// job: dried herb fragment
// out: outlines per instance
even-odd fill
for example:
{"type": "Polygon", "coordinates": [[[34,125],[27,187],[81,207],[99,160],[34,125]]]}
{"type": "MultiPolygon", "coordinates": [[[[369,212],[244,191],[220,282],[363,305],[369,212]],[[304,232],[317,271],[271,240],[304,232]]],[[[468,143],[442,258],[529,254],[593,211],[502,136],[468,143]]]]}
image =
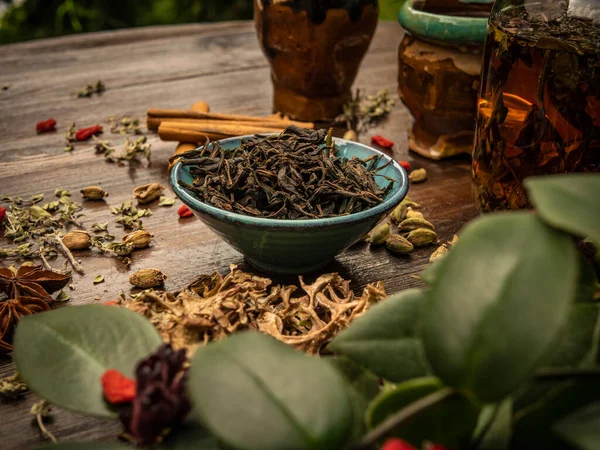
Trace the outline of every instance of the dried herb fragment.
{"type": "Polygon", "coordinates": [[[349,102],[345,105],[343,114],[337,117],[335,123],[345,125],[348,129],[353,130],[360,134],[379,123],[388,116],[394,103],[389,89],[380,89],[376,95],[368,95],[366,99],[362,99],[360,90],[357,89],[354,95],[349,102]]]}
{"type": "Polygon", "coordinates": [[[360,297],[354,295],[347,280],[334,273],[321,276],[312,284],[305,283],[303,277],[298,278],[301,289],[293,285],[272,285],[272,280],[243,272],[235,266],[231,266],[231,272],[225,277],[217,273],[198,277],[176,296],[170,293],[149,290],[122,298],[122,305],[147,317],[155,325],[165,341],[171,343],[175,349],[187,348],[190,355],[199,347],[211,341],[221,339],[229,334],[246,329],[257,329],[301,350],[315,355],[341,330],[375,303],[387,297],[382,282],[369,284],[360,297]]]}
{"type": "Polygon", "coordinates": [[[103,275],[96,275],[93,281],[94,286],[95,285],[104,282],[105,280],[103,275]]]}
{"type": "Polygon", "coordinates": [[[76,124],[74,121],[65,133],[66,145],[63,151],[71,151],[75,148],[73,144],[76,140],[75,136],[76,130],[76,124]]]}
{"type": "Polygon", "coordinates": [[[117,163],[117,165],[122,165],[124,161],[133,161],[138,160],[138,157],[145,157],[149,165],[151,164],[151,144],[147,142],[147,136],[143,136],[132,141],[128,138],[126,138],[124,153],[117,155],[113,155],[116,151],[110,147],[106,141],[100,141],[102,147],[105,151],[98,152],[98,143],[96,146],[96,153],[104,153],[106,162],[117,163]]]}
{"type": "Polygon", "coordinates": [[[281,135],[262,138],[254,137],[244,141],[238,148],[226,151],[216,141],[210,148],[206,145],[198,149],[177,155],[183,165],[190,166],[190,173],[196,178],[192,184],[179,181],[181,185],[202,201],[224,210],[256,217],[284,219],[309,219],[341,216],[363,211],[381,203],[391,188],[394,181],[386,178],[390,183],[384,188],[380,188],[375,181],[379,171],[390,164],[390,160],[380,166],[383,155],[375,155],[365,160],[355,158],[349,159],[336,157],[337,148],[333,145],[327,146],[327,130],[308,130],[290,125],[281,135]]]}
{"type": "Polygon", "coordinates": [[[26,394],[29,390],[28,386],[20,380],[18,373],[16,373],[10,376],[0,379],[0,400],[7,401],[12,401],[20,399],[26,394]]]}
{"type": "Polygon", "coordinates": [[[169,207],[174,205],[175,201],[175,199],[163,196],[162,195],[159,199],[158,207],[169,207]]]}
{"type": "Polygon", "coordinates": [[[143,134],[140,124],[140,119],[128,116],[122,116],[120,117],[111,117],[107,120],[111,125],[110,132],[116,134],[137,134],[135,135],[143,134]]]}
{"type": "Polygon", "coordinates": [[[48,431],[44,424],[44,420],[50,417],[50,414],[52,410],[52,405],[44,400],[35,403],[30,410],[30,414],[35,416],[37,424],[43,434],[54,443],[57,443],[57,439],[55,437],[52,433],[48,431]]]}
{"type": "Polygon", "coordinates": [[[99,95],[106,91],[106,87],[102,81],[98,80],[95,84],[87,84],[84,88],[80,90],[77,94],[79,98],[90,98],[95,94],[99,95]]]}

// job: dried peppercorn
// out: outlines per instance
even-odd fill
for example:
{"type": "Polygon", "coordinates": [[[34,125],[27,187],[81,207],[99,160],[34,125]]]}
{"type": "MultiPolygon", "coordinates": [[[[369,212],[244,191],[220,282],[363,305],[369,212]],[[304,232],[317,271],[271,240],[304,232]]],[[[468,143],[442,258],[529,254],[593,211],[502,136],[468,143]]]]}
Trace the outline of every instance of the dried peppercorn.
{"type": "Polygon", "coordinates": [[[409,162],[405,161],[401,160],[403,161],[399,161],[400,166],[403,167],[408,173],[411,169],[411,164],[409,162]]]}
{"type": "Polygon", "coordinates": [[[56,120],[55,120],[51,118],[44,121],[38,122],[36,125],[36,129],[37,133],[43,133],[53,131],[55,131],[56,124],[57,124],[56,120]]]}
{"type": "Polygon", "coordinates": [[[77,130],[75,134],[75,141],[85,141],[89,139],[94,136],[103,132],[103,127],[99,125],[95,125],[90,127],[77,130]]]}
{"type": "Polygon", "coordinates": [[[6,216],[6,210],[5,208],[0,206],[0,225],[3,222],[6,216]]]}
{"type": "Polygon", "coordinates": [[[378,135],[371,137],[371,139],[372,143],[386,149],[390,149],[393,147],[394,143],[393,141],[389,140],[382,136],[378,135]]]}
{"type": "Polygon", "coordinates": [[[101,376],[101,382],[105,398],[109,403],[114,404],[124,403],[133,401],[135,398],[137,385],[136,381],[125,376],[120,372],[114,369],[109,369],[101,376]]]}
{"type": "Polygon", "coordinates": [[[187,218],[192,216],[193,215],[192,211],[185,205],[182,205],[178,210],[178,215],[182,218],[187,218]]]}
{"type": "Polygon", "coordinates": [[[401,439],[395,438],[391,438],[386,440],[381,450],[417,450],[412,445],[401,439]]]}

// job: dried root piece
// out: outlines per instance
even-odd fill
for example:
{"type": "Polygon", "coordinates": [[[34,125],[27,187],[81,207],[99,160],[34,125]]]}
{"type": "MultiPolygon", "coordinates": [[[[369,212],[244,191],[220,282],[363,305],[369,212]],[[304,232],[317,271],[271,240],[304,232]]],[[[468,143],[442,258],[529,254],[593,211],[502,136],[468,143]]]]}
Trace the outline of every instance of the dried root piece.
{"type": "Polygon", "coordinates": [[[382,282],[367,285],[361,297],[356,297],[349,286],[349,281],[343,279],[336,273],[323,275],[310,285],[300,277],[300,289],[293,285],[283,286],[272,286],[272,280],[243,272],[233,265],[229,274],[224,277],[217,273],[202,276],[196,279],[175,296],[171,293],[149,290],[124,299],[123,305],[146,316],[157,328],[164,340],[172,344],[175,349],[188,348],[190,357],[196,348],[240,330],[256,329],[309,354],[316,354],[340,331],[372,305],[387,296],[382,282]]]}

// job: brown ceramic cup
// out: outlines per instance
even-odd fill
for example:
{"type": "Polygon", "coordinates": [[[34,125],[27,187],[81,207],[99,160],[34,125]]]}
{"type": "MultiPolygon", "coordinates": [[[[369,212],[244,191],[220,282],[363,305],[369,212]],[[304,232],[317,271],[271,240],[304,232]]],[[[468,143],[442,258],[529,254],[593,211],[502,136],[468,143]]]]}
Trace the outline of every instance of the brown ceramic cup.
{"type": "Polygon", "coordinates": [[[274,91],[274,109],[296,120],[311,121],[331,120],[341,113],[351,94],[351,88],[362,60],[368,49],[378,21],[378,6],[376,0],[362,0],[358,2],[348,2],[353,6],[347,10],[340,0],[338,8],[310,7],[320,2],[301,0],[254,0],[254,19],[260,44],[270,64],[274,91]]]}

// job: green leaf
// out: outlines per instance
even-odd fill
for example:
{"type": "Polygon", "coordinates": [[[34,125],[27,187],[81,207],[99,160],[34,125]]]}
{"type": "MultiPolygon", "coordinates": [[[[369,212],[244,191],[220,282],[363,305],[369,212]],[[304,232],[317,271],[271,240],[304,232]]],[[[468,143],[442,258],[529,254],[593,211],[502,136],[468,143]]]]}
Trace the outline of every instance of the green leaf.
{"type": "Polygon", "coordinates": [[[411,289],[392,296],[374,306],[363,315],[354,321],[347,329],[343,331],[329,344],[328,349],[346,356],[359,363],[380,376],[394,382],[399,382],[418,377],[424,376],[430,373],[424,354],[422,343],[417,334],[417,328],[420,322],[424,305],[426,301],[424,291],[415,289],[411,289]]]}
{"type": "Polygon", "coordinates": [[[240,450],[298,449],[316,449],[329,450],[343,447],[349,439],[353,422],[353,410],[346,383],[329,362],[304,355],[271,337],[255,332],[242,332],[198,349],[192,361],[189,379],[189,388],[196,412],[207,429],[227,445],[240,450]]]}
{"type": "Polygon", "coordinates": [[[153,448],[153,450],[220,450],[221,448],[215,438],[204,428],[200,424],[194,423],[187,423],[172,430],[164,442],[153,448]]]}
{"type": "Polygon", "coordinates": [[[445,258],[438,275],[429,292],[429,303],[424,316],[422,334],[426,354],[434,373],[450,386],[469,389],[484,403],[499,402],[528,377],[537,366],[565,322],[570,304],[575,298],[578,271],[577,250],[568,236],[544,225],[535,215],[528,212],[516,212],[484,216],[470,223],[453,249],[445,258]]]}
{"type": "Polygon", "coordinates": [[[544,395],[540,400],[526,408],[519,411],[515,414],[513,434],[511,442],[511,450],[530,450],[534,449],[555,450],[572,450],[572,446],[566,445],[552,430],[557,423],[568,415],[589,404],[600,400],[600,382],[596,380],[582,380],[573,380],[562,383],[544,395]]]}
{"type": "Polygon", "coordinates": [[[63,442],[44,446],[37,449],[39,450],[131,450],[136,447],[127,446],[120,444],[116,443],[100,442],[63,442]]]}
{"type": "MultiPolygon", "coordinates": [[[[509,448],[512,428],[512,399],[508,398],[499,404],[486,406],[480,415],[479,421],[483,424],[484,429],[480,431],[484,434],[483,435],[476,450],[505,450],[509,448]]],[[[477,430],[474,434],[478,435],[477,430]]]]}
{"type": "Polygon", "coordinates": [[[540,366],[547,367],[577,367],[588,354],[594,343],[594,336],[600,310],[600,306],[596,304],[586,303],[576,303],[570,309],[566,325],[561,331],[550,351],[544,358],[540,366]]]}
{"type": "Polygon", "coordinates": [[[580,409],[571,414],[554,426],[554,431],[579,449],[584,450],[597,450],[600,446],[600,402],[595,402],[580,409]]]}
{"type": "Polygon", "coordinates": [[[101,417],[116,417],[116,413],[104,399],[100,381],[101,375],[108,369],[117,369],[127,376],[132,377],[136,363],[156,349],[163,342],[153,325],[141,315],[123,308],[99,305],[86,305],[65,308],[23,317],[20,321],[15,332],[13,357],[22,380],[40,397],[57,406],[101,417]]]}
{"type": "Polygon", "coordinates": [[[164,207],[168,207],[174,205],[175,201],[175,199],[166,197],[165,196],[161,196],[159,200],[158,206],[164,207]]]}
{"type": "Polygon", "coordinates": [[[525,179],[524,184],[528,191],[529,197],[542,219],[552,226],[581,237],[589,237],[600,246],[600,176],[595,174],[585,174],[577,173],[525,179]]]}
{"type": "MultiPolygon", "coordinates": [[[[457,395],[448,398],[423,410],[397,427],[391,435],[402,438],[418,448],[426,441],[433,442],[447,446],[452,449],[463,448],[460,444],[471,436],[476,424],[479,408],[463,396],[457,395]]],[[[382,392],[371,404],[366,414],[367,426],[372,429],[384,421],[390,416],[414,402],[445,387],[436,377],[425,377],[407,381],[399,384],[393,389],[382,392]]]]}
{"type": "Polygon", "coordinates": [[[374,374],[356,363],[345,357],[329,357],[325,360],[330,362],[343,376],[348,383],[349,394],[353,406],[354,416],[354,420],[352,428],[352,437],[349,442],[355,443],[359,441],[366,431],[365,414],[370,401],[378,395],[381,389],[379,378],[374,374]]]}
{"type": "Polygon", "coordinates": [[[94,278],[93,283],[94,284],[98,284],[103,282],[104,280],[104,276],[102,275],[98,275],[94,278]]]}

